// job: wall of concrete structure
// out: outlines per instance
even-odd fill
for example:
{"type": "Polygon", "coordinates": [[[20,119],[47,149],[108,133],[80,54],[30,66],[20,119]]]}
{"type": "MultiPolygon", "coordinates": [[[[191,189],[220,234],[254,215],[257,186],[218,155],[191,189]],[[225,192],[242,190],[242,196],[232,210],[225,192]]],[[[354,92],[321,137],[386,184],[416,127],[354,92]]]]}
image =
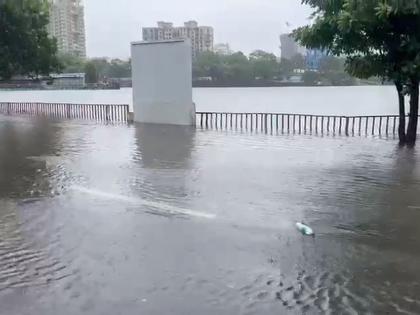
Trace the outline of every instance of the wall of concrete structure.
{"type": "Polygon", "coordinates": [[[132,63],[134,119],[136,122],[181,125],[195,125],[195,108],[192,99],[192,69],[191,46],[189,41],[179,40],[172,41],[152,42],[138,42],[132,43],[132,63]]]}

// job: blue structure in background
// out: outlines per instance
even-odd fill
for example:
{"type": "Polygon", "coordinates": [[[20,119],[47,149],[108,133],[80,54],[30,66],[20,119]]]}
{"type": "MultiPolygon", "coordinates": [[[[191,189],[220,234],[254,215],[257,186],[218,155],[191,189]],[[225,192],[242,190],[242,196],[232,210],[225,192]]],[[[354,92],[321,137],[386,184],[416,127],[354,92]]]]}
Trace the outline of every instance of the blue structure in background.
{"type": "Polygon", "coordinates": [[[305,57],[306,64],[306,68],[309,70],[314,71],[318,71],[320,68],[320,64],[322,59],[328,55],[325,51],[317,49],[308,49],[306,53],[306,59],[305,57]]]}

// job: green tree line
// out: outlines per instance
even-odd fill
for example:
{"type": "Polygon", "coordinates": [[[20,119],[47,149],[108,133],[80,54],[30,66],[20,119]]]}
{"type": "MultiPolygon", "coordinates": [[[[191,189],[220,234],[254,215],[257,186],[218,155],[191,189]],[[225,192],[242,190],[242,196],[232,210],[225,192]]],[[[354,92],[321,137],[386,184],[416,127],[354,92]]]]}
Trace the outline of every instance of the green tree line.
{"type": "Polygon", "coordinates": [[[301,73],[305,85],[351,85],[355,84],[355,79],[345,72],[345,64],[344,59],[331,56],[324,57],[320,62],[320,68],[316,71],[307,71],[305,59],[302,55],[298,54],[290,59],[283,59],[279,60],[274,54],[260,50],[257,50],[247,56],[241,52],[237,52],[230,55],[222,55],[211,52],[206,52],[199,55],[193,64],[193,76],[194,80],[210,80],[217,83],[246,84],[258,80],[287,80],[289,77],[301,73]]]}
{"type": "Polygon", "coordinates": [[[102,58],[98,58],[86,59],[69,55],[64,55],[62,53],[59,57],[60,62],[63,67],[63,72],[70,73],[86,73],[86,81],[89,83],[95,83],[104,79],[111,78],[120,78],[131,77],[131,60],[126,60],[102,58]]]}

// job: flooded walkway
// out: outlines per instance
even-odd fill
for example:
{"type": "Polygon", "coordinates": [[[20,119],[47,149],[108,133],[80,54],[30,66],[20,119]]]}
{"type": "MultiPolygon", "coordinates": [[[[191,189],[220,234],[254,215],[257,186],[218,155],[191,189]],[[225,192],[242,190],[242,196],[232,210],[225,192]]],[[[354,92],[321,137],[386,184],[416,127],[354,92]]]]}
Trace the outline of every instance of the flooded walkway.
{"type": "Polygon", "coordinates": [[[0,116],[0,315],[111,314],[357,314],[420,314],[420,193],[420,157],[417,150],[400,150],[394,140],[293,135],[269,135],[230,131],[200,130],[163,126],[112,126],[66,122],[52,122],[0,116]],[[296,221],[303,221],[315,229],[316,238],[304,238],[295,228],[296,221]]]}

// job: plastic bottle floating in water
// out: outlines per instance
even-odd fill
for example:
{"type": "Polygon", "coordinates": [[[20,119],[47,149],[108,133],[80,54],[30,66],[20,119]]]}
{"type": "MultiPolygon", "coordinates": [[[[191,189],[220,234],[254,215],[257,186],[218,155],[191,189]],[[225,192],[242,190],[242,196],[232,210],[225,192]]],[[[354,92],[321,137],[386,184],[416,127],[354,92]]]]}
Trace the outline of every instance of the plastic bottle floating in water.
{"type": "Polygon", "coordinates": [[[303,235],[308,236],[315,236],[315,234],[312,228],[303,223],[298,222],[296,225],[297,228],[303,235]]]}

